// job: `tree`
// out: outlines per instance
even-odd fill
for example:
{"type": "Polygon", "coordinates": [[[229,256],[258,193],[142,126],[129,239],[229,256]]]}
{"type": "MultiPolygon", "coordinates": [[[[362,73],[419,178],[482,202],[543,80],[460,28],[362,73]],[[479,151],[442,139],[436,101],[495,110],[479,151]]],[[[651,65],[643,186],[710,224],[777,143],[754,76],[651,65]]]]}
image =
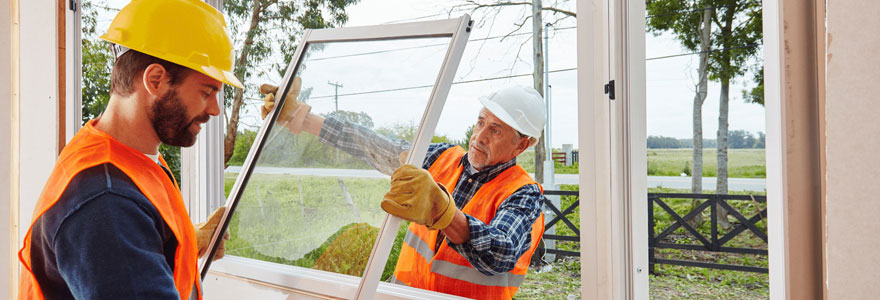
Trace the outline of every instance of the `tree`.
{"type": "Polygon", "coordinates": [[[684,144],[677,139],[671,137],[657,136],[648,136],[646,145],[648,149],[672,149],[683,148],[684,144]]]}
{"type": "MultiPolygon", "coordinates": [[[[543,6],[541,0],[523,1],[493,0],[465,0],[463,4],[454,6],[453,9],[471,10],[473,14],[479,11],[487,11],[486,16],[497,16],[500,9],[507,7],[528,6],[532,8],[531,13],[523,16],[522,21],[514,24],[514,29],[504,36],[506,38],[521,30],[530,19],[532,20],[533,67],[533,74],[534,88],[543,96],[547,95],[544,89],[544,73],[542,32],[544,23],[543,16],[543,10],[550,11],[555,18],[551,25],[570,17],[576,17],[576,13],[571,10],[565,9],[568,0],[556,1],[554,6],[543,6]]],[[[535,180],[540,183],[544,182],[543,162],[546,158],[545,147],[545,131],[542,132],[535,147],[535,180]]],[[[494,23],[494,17],[481,18],[477,26],[479,27],[489,20],[494,23]]],[[[513,64],[520,60],[518,52],[513,64]]]]}
{"type": "MultiPolygon", "coordinates": [[[[762,14],[760,1],[716,0],[696,0],[692,1],[670,0],[649,0],[647,5],[650,16],[649,25],[653,30],[670,30],[685,48],[696,52],[697,38],[702,39],[697,32],[698,26],[695,14],[701,14],[703,24],[708,13],[712,22],[718,29],[711,31],[710,48],[701,49],[699,53],[708,53],[707,72],[710,80],[721,83],[721,92],[719,98],[719,128],[717,134],[717,194],[727,194],[728,111],[730,83],[735,77],[743,75],[746,70],[746,62],[756,57],[762,37],[762,14]]],[[[718,217],[722,224],[727,227],[726,211],[720,208],[718,217]]]]}
{"type": "Polygon", "coordinates": [[[294,52],[299,38],[304,30],[310,29],[336,27],[345,23],[349,19],[344,9],[359,0],[309,0],[301,2],[272,0],[226,0],[224,4],[224,13],[228,19],[235,45],[235,74],[246,86],[255,88],[246,90],[226,86],[224,90],[227,110],[223,112],[227,120],[226,135],[224,141],[224,165],[228,163],[234,152],[241,112],[246,94],[253,98],[259,99],[258,84],[248,84],[249,81],[267,73],[262,66],[275,54],[280,54],[283,60],[279,63],[270,63],[275,72],[283,74],[294,52]]]}
{"type": "Polygon", "coordinates": [[[702,185],[703,163],[702,159],[703,149],[702,114],[702,106],[707,96],[709,52],[711,45],[712,21],[715,12],[705,0],[686,1],[666,0],[649,1],[646,6],[648,16],[647,29],[656,36],[669,31],[676,35],[683,47],[691,51],[699,51],[699,56],[698,82],[693,102],[692,127],[693,139],[691,189],[694,194],[702,193],[702,185]]]}

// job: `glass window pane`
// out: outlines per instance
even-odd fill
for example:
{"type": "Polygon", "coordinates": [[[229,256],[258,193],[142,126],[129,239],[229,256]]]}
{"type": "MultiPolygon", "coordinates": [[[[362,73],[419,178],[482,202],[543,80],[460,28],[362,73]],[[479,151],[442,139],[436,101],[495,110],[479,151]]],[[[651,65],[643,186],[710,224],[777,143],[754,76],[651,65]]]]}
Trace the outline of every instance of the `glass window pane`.
{"type": "Polygon", "coordinates": [[[232,238],[226,243],[226,254],[356,276],[362,275],[385,214],[378,205],[390,186],[389,176],[405,158],[419,126],[450,41],[448,37],[309,44],[296,74],[302,81],[299,101],[311,106],[310,116],[303,122],[297,117],[287,118],[288,113],[298,116],[295,102],[287,100],[256,161],[254,172],[247,182],[229,229],[232,238]],[[308,132],[309,124],[317,124],[320,131],[308,132]],[[301,122],[307,130],[297,133],[301,122]]]}

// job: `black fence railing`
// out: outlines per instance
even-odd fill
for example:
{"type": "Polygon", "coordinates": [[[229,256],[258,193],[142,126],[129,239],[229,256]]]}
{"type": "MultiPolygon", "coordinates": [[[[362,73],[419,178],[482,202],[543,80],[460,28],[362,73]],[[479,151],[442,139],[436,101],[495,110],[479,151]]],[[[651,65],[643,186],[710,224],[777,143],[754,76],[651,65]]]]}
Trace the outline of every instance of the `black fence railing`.
{"type": "Polygon", "coordinates": [[[704,262],[698,261],[666,259],[655,257],[655,249],[677,249],[729,253],[767,255],[767,249],[761,249],[734,247],[726,247],[727,243],[745,232],[749,231],[766,243],[768,239],[766,231],[758,227],[756,223],[767,217],[766,206],[748,219],[728,201],[751,201],[756,203],[766,203],[766,196],[663,193],[649,193],[648,197],[649,241],[649,255],[650,271],[654,274],[654,266],[660,264],[675,265],[751,272],[768,273],[768,269],[759,267],[704,262]],[[710,236],[706,237],[702,234],[687,221],[702,213],[706,208],[710,209],[710,236]],[[680,215],[668,205],[668,199],[688,199],[705,200],[684,215],[680,215]],[[717,216],[719,207],[724,209],[738,220],[737,224],[724,234],[719,233],[717,216]],[[658,206],[673,218],[671,225],[658,234],[655,231],[654,205],[658,206]],[[684,228],[699,244],[681,244],[668,242],[668,237],[680,228],[684,228]]]}
{"type": "MultiPolygon", "coordinates": [[[[552,202],[545,198],[544,201],[544,207],[548,209],[554,213],[553,218],[545,223],[545,232],[549,229],[559,224],[563,224],[569,228],[574,234],[574,236],[569,236],[545,234],[543,236],[544,239],[559,241],[566,241],[579,243],[580,239],[580,235],[579,228],[566,217],[568,215],[572,213],[579,205],[579,199],[574,201],[567,207],[563,209],[557,208],[552,202]]],[[[555,249],[543,249],[548,253],[560,256],[570,256],[579,257],[581,252],[570,251],[555,249]]],[[[578,197],[578,191],[570,191],[544,190],[544,195],[548,195],[571,196],[578,197]]]]}
{"type": "MultiPolygon", "coordinates": [[[[668,259],[655,257],[656,249],[675,249],[744,254],[767,255],[767,249],[732,247],[727,246],[730,241],[744,233],[750,232],[766,243],[768,239],[766,230],[758,227],[757,223],[767,218],[766,205],[753,215],[747,218],[742,212],[729,203],[735,201],[749,201],[766,204],[766,196],[752,195],[680,194],[676,193],[648,193],[649,242],[649,256],[650,270],[653,274],[655,265],[664,264],[750,272],[769,273],[767,268],[695,261],[668,259]],[[710,235],[707,237],[686,221],[706,210],[710,209],[710,235]],[[695,199],[704,201],[684,215],[678,213],[667,204],[667,199],[695,199]],[[674,220],[670,226],[664,229],[658,234],[655,230],[654,208],[656,204],[674,220]],[[738,221],[731,229],[722,234],[719,230],[717,216],[719,207],[723,208],[738,221]],[[666,240],[681,227],[700,244],[679,244],[666,240]]],[[[562,224],[573,232],[574,236],[552,234],[545,234],[543,239],[580,243],[580,232],[578,226],[567,218],[579,205],[579,198],[568,206],[561,209],[545,198],[543,206],[555,214],[545,224],[545,232],[552,227],[562,224]]],[[[580,257],[580,252],[555,249],[541,249],[547,253],[563,256],[580,257]]],[[[545,195],[571,196],[578,197],[579,191],[544,190],[545,195]]]]}

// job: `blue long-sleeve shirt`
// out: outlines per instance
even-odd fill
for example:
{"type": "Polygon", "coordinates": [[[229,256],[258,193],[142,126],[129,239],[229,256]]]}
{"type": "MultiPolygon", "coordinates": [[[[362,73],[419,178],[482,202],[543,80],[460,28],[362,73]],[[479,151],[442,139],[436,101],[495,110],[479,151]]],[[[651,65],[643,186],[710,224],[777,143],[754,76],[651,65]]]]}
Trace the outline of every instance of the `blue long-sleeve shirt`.
{"type": "MultiPolygon", "coordinates": [[[[454,244],[447,238],[448,244],[469,261],[474,268],[486,275],[493,275],[513,270],[518,259],[530,248],[532,225],[539,216],[543,198],[543,194],[537,185],[532,184],[521,187],[506,199],[496,211],[494,218],[487,224],[465,213],[469,226],[471,240],[461,244],[454,244]]],[[[409,150],[410,146],[406,141],[396,140],[379,135],[368,128],[339,119],[334,114],[325,119],[320,135],[322,142],[332,145],[365,161],[375,168],[387,174],[400,166],[400,153],[409,150]]],[[[466,155],[460,160],[464,170],[451,194],[458,208],[464,207],[482,186],[510,167],[516,165],[516,158],[478,171],[471,167],[466,155]]],[[[430,144],[422,167],[427,170],[444,151],[455,145],[446,143],[430,144]]]]}
{"type": "Polygon", "coordinates": [[[35,222],[31,235],[32,270],[46,299],[180,299],[173,280],[174,257],[178,242],[158,211],[123,172],[111,164],[103,164],[84,170],[73,178],[58,201],[35,222]]]}

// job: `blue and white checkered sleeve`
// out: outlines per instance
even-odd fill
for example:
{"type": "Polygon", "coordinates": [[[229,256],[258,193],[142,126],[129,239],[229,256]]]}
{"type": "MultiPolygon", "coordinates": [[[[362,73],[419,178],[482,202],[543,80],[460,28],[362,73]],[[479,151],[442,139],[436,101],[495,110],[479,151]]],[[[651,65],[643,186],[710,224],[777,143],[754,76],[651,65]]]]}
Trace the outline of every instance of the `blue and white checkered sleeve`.
{"type": "MultiPolygon", "coordinates": [[[[518,190],[505,200],[496,212],[495,216],[488,225],[472,216],[467,215],[471,237],[470,241],[455,246],[447,239],[452,248],[462,255],[480,272],[487,275],[493,275],[511,271],[515,266],[517,261],[530,247],[532,226],[540,213],[543,196],[537,185],[527,185],[518,190]]],[[[480,199],[472,199],[473,202],[480,199]]]]}
{"type": "Polygon", "coordinates": [[[319,138],[324,143],[337,148],[363,161],[384,174],[391,175],[401,164],[402,154],[411,148],[410,143],[404,140],[390,138],[377,133],[370,129],[344,120],[332,115],[325,119],[319,138]]]}

